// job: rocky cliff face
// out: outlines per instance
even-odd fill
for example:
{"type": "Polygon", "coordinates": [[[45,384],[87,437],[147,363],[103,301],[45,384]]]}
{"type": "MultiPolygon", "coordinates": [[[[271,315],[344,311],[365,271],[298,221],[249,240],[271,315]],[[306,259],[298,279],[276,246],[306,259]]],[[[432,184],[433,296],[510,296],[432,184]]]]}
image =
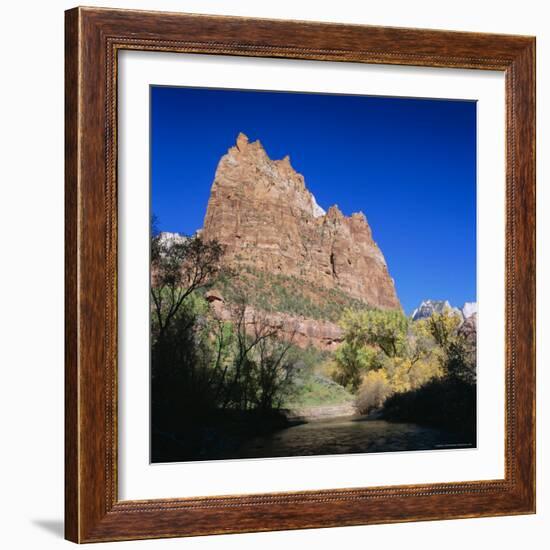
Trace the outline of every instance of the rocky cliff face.
{"type": "Polygon", "coordinates": [[[304,177],[293,169],[288,156],[281,160],[271,160],[259,141],[249,142],[245,135],[240,134],[235,145],[220,160],[212,187],[202,234],[206,240],[215,239],[226,246],[226,261],[233,265],[248,265],[260,270],[298,278],[324,288],[340,290],[377,308],[390,309],[401,307],[383,255],[374,240],[368,223],[363,213],[344,216],[337,206],[330,207],[326,213],[317,204],[313,195],[305,186],[304,177]]]}
{"type": "MultiPolygon", "coordinates": [[[[343,331],[337,324],[326,321],[312,319],[280,312],[273,312],[269,313],[261,312],[261,316],[270,328],[278,328],[282,337],[293,342],[297,346],[304,348],[311,346],[324,350],[333,351],[343,342],[343,331]]],[[[205,297],[210,304],[217,318],[227,321],[232,321],[231,311],[220,292],[214,291],[208,291],[205,297]]],[[[253,307],[249,306],[245,311],[244,322],[248,332],[253,333],[258,313],[253,307]]]]}

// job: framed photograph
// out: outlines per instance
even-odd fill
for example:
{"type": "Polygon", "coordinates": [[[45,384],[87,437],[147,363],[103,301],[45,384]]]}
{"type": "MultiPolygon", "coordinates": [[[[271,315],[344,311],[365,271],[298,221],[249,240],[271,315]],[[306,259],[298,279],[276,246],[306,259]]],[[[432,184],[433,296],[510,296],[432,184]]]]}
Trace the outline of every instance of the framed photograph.
{"type": "Polygon", "coordinates": [[[535,39],[531,37],[87,8],[66,11],[66,538],[75,543],[535,513],[535,39]]]}

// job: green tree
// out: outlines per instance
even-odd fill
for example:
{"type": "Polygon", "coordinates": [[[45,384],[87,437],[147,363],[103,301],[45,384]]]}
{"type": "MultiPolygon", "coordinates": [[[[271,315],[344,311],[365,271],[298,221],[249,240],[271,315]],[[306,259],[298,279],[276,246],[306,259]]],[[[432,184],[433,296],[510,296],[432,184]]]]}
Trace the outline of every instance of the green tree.
{"type": "Polygon", "coordinates": [[[337,370],[334,377],[336,382],[355,392],[360,385],[364,374],[379,367],[381,363],[379,353],[375,348],[360,343],[356,340],[352,339],[350,340],[345,340],[340,347],[336,350],[334,359],[337,367],[337,370]]]}
{"type": "Polygon", "coordinates": [[[409,321],[402,311],[398,310],[349,310],[344,311],[340,324],[345,333],[345,341],[357,344],[377,347],[388,357],[395,357],[401,355],[407,345],[407,337],[409,325],[409,321]]]}
{"type": "Polygon", "coordinates": [[[282,335],[282,323],[272,323],[266,314],[249,307],[245,296],[241,295],[237,301],[231,308],[231,320],[235,335],[235,352],[225,398],[222,404],[223,408],[235,408],[239,410],[260,409],[264,411],[279,407],[286,391],[291,382],[292,365],[287,359],[287,354],[292,345],[294,333],[282,335]]]}
{"type": "Polygon", "coordinates": [[[461,322],[461,318],[449,310],[447,310],[440,313],[434,313],[425,321],[420,321],[422,327],[426,327],[436,342],[441,348],[445,349],[456,335],[456,332],[461,322]]]}
{"type": "Polygon", "coordinates": [[[335,359],[337,367],[336,381],[354,391],[360,386],[363,376],[370,371],[380,369],[385,359],[398,357],[404,354],[408,348],[408,336],[409,322],[406,316],[400,311],[391,310],[387,311],[377,310],[355,310],[347,309],[342,317],[340,325],[344,332],[344,341],[335,354],[335,359]]]}
{"type": "Polygon", "coordinates": [[[157,340],[162,341],[187,297],[197,290],[211,285],[221,273],[221,260],[225,248],[216,241],[207,242],[198,236],[168,241],[160,233],[153,236],[151,243],[151,295],[154,315],[157,340]]]}
{"type": "Polygon", "coordinates": [[[430,332],[442,351],[440,359],[444,375],[450,378],[460,380],[469,384],[473,384],[476,380],[476,350],[475,342],[470,341],[460,333],[459,328],[461,324],[460,317],[448,311],[438,314],[433,314],[428,321],[428,327],[430,332]]]}

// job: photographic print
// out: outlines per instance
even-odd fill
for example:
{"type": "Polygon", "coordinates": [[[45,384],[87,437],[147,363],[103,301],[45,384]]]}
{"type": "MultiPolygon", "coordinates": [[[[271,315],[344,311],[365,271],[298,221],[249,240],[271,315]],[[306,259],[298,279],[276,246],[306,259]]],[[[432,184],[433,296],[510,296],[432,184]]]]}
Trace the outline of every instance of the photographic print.
{"type": "Polygon", "coordinates": [[[535,37],[527,36],[78,7],[65,13],[65,538],[79,543],[530,514],[536,512],[536,344],[536,286],[535,37]]]}
{"type": "Polygon", "coordinates": [[[151,462],[173,462],[476,448],[476,371],[477,304],[476,285],[476,105],[474,101],[152,86],[150,93],[151,187],[150,292],[151,462]]]}

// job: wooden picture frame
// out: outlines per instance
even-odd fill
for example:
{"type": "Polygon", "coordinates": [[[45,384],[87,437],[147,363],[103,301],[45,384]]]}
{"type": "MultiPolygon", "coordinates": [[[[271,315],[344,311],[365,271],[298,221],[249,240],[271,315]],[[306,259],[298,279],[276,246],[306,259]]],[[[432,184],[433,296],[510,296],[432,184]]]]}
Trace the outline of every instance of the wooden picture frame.
{"type": "Polygon", "coordinates": [[[533,37],[227,17],[88,8],[76,8],[66,12],[66,128],[66,247],[65,460],[66,478],[65,511],[66,538],[76,543],[306,528],[535,513],[535,41],[533,37]],[[124,49],[226,55],[495,70],[505,73],[506,99],[506,379],[505,478],[466,482],[210,497],[133,501],[119,501],[117,490],[117,53],[124,49]]]}

